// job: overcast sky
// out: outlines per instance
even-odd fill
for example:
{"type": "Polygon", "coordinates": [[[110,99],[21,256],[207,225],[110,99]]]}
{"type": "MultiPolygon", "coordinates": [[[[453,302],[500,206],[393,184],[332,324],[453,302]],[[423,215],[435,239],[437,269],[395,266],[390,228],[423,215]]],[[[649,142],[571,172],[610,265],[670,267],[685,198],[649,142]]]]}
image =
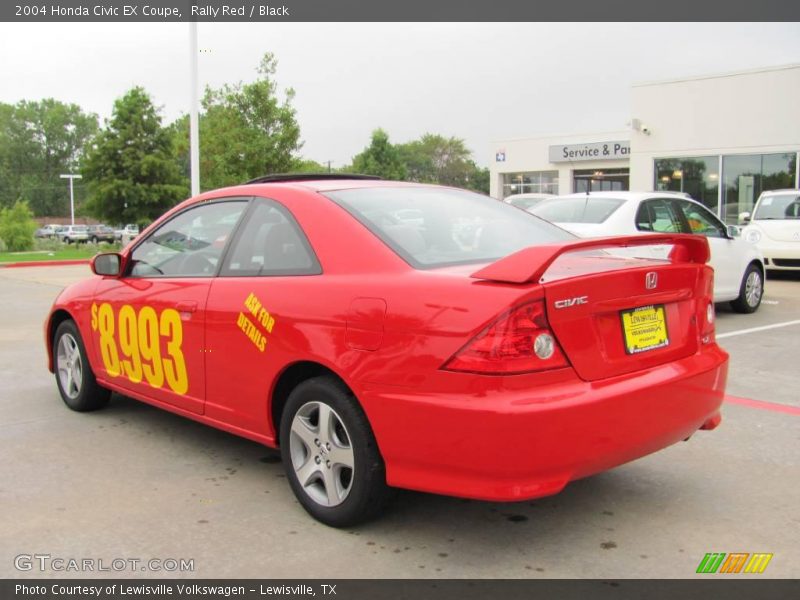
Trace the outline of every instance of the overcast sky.
{"type": "MultiPolygon", "coordinates": [[[[624,128],[629,115],[629,88],[632,83],[800,62],[800,24],[576,24],[436,24],[414,23],[321,24],[240,24],[200,23],[199,28],[199,70],[201,86],[253,80],[262,53],[272,51],[279,61],[277,79],[281,87],[292,86],[296,92],[295,106],[302,133],[304,157],[341,167],[368,143],[371,130],[385,128],[394,142],[404,142],[429,132],[464,138],[480,164],[487,165],[494,140],[560,133],[599,132],[624,128]]],[[[188,42],[190,24],[144,23],[38,24],[0,23],[0,101],[11,103],[48,97],[77,104],[103,118],[109,117],[114,99],[136,84],[147,88],[167,123],[189,109],[188,42]]]]}

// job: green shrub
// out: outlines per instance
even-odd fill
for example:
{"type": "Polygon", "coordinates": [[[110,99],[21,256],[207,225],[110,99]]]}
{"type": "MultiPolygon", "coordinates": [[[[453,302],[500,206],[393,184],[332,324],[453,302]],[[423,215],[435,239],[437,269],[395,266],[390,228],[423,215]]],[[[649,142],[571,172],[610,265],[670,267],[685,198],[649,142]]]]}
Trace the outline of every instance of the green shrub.
{"type": "Polygon", "coordinates": [[[4,241],[8,251],[12,252],[29,250],[33,248],[34,244],[34,234],[37,228],[36,222],[33,219],[33,214],[28,206],[27,202],[17,201],[12,207],[0,210],[0,238],[4,241]]]}

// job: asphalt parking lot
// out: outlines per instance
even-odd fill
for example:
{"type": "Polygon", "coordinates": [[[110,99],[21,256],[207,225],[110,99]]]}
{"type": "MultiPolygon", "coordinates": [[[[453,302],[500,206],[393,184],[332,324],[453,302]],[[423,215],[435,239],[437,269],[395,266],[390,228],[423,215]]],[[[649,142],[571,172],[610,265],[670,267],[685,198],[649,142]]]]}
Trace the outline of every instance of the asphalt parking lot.
{"type": "MultiPolygon", "coordinates": [[[[68,411],[60,399],[52,375],[47,371],[41,326],[53,299],[64,285],[88,275],[87,266],[0,269],[0,507],[0,577],[42,577],[39,571],[18,572],[13,557],[37,553],[66,558],[194,559],[194,572],[178,573],[121,571],[108,576],[152,576],[308,578],[538,578],[683,578],[695,576],[697,565],[707,552],[765,552],[775,554],[764,574],[730,577],[800,577],[800,400],[797,383],[800,342],[800,276],[769,279],[763,307],[753,316],[718,310],[718,341],[732,354],[724,422],[715,432],[698,432],[690,441],[600,475],[572,483],[560,495],[526,503],[493,504],[402,491],[384,519],[352,530],[333,530],[311,520],[294,499],[275,451],[117,395],[106,410],[84,415],[68,411]]],[[[93,574],[50,571],[46,575],[79,577],[93,574]]]]}

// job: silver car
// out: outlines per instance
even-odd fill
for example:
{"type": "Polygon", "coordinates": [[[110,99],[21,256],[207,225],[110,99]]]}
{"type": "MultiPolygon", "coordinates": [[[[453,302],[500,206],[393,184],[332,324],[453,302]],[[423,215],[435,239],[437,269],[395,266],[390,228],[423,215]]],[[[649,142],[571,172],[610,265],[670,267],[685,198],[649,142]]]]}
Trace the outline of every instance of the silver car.
{"type": "Polygon", "coordinates": [[[69,225],[67,226],[63,226],[56,230],[56,235],[60,241],[69,244],[75,242],[86,242],[88,239],[88,229],[86,225],[69,225]]]}

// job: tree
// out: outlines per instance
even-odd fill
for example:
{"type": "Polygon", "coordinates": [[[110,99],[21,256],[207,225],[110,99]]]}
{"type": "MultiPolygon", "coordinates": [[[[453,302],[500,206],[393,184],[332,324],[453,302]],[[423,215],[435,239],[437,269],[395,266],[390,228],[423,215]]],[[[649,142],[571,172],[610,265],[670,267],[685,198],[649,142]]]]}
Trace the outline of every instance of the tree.
{"type": "Polygon", "coordinates": [[[419,139],[399,146],[400,154],[406,165],[410,181],[414,181],[456,186],[462,186],[466,180],[470,165],[470,152],[467,148],[464,141],[455,137],[447,138],[443,136],[426,133],[419,139]]]}
{"type": "Polygon", "coordinates": [[[397,147],[390,143],[388,134],[382,129],[375,129],[372,134],[370,145],[353,158],[352,164],[348,170],[355,173],[374,175],[391,180],[405,180],[407,176],[407,170],[397,147]]]}
{"type": "Polygon", "coordinates": [[[136,86],[115,102],[112,117],[98,135],[86,158],[83,174],[89,186],[90,196],[87,207],[90,212],[113,223],[146,223],[153,220],[188,195],[188,189],[175,161],[172,139],[167,129],[162,127],[160,115],[145,90],[136,86]]]}
{"type": "Polygon", "coordinates": [[[474,191],[487,195],[490,193],[490,173],[488,167],[479,167],[474,161],[470,161],[470,168],[467,181],[465,183],[465,187],[474,191]]]}
{"type": "MultiPolygon", "coordinates": [[[[281,100],[275,78],[277,62],[272,53],[265,53],[258,69],[259,77],[254,83],[226,85],[219,89],[207,88],[203,99],[199,125],[200,131],[200,179],[202,188],[207,190],[242,183],[248,180],[271,173],[289,172],[301,162],[294,155],[301,148],[300,129],[292,103],[294,91],[289,87],[281,100]]],[[[188,117],[183,117],[172,127],[176,142],[178,159],[188,177],[189,152],[188,117]]]]}
{"type": "Polygon", "coordinates": [[[480,169],[471,158],[471,153],[464,140],[454,137],[447,138],[437,134],[426,133],[419,139],[398,146],[400,156],[406,167],[409,181],[429,183],[466,188],[489,194],[489,173],[487,168],[480,169]]]}
{"type": "Polygon", "coordinates": [[[317,174],[326,173],[337,170],[335,169],[331,169],[328,164],[322,164],[316,161],[309,159],[297,159],[293,164],[291,168],[291,172],[296,173],[313,173],[317,174]]]}
{"type": "Polygon", "coordinates": [[[16,201],[12,207],[0,209],[0,237],[4,242],[9,251],[19,251],[30,250],[34,245],[34,233],[37,227],[36,223],[33,219],[33,214],[26,202],[16,201]]]}
{"type": "MultiPolygon", "coordinates": [[[[76,172],[80,167],[81,158],[88,143],[97,130],[97,115],[84,113],[76,104],[66,104],[53,99],[45,99],[40,101],[22,101],[13,106],[6,104],[0,105],[0,205],[9,206],[19,198],[27,198],[35,214],[43,216],[54,216],[67,214],[69,205],[67,187],[58,176],[63,173],[76,172]]],[[[79,200],[82,189],[77,190],[79,200]]]]}

